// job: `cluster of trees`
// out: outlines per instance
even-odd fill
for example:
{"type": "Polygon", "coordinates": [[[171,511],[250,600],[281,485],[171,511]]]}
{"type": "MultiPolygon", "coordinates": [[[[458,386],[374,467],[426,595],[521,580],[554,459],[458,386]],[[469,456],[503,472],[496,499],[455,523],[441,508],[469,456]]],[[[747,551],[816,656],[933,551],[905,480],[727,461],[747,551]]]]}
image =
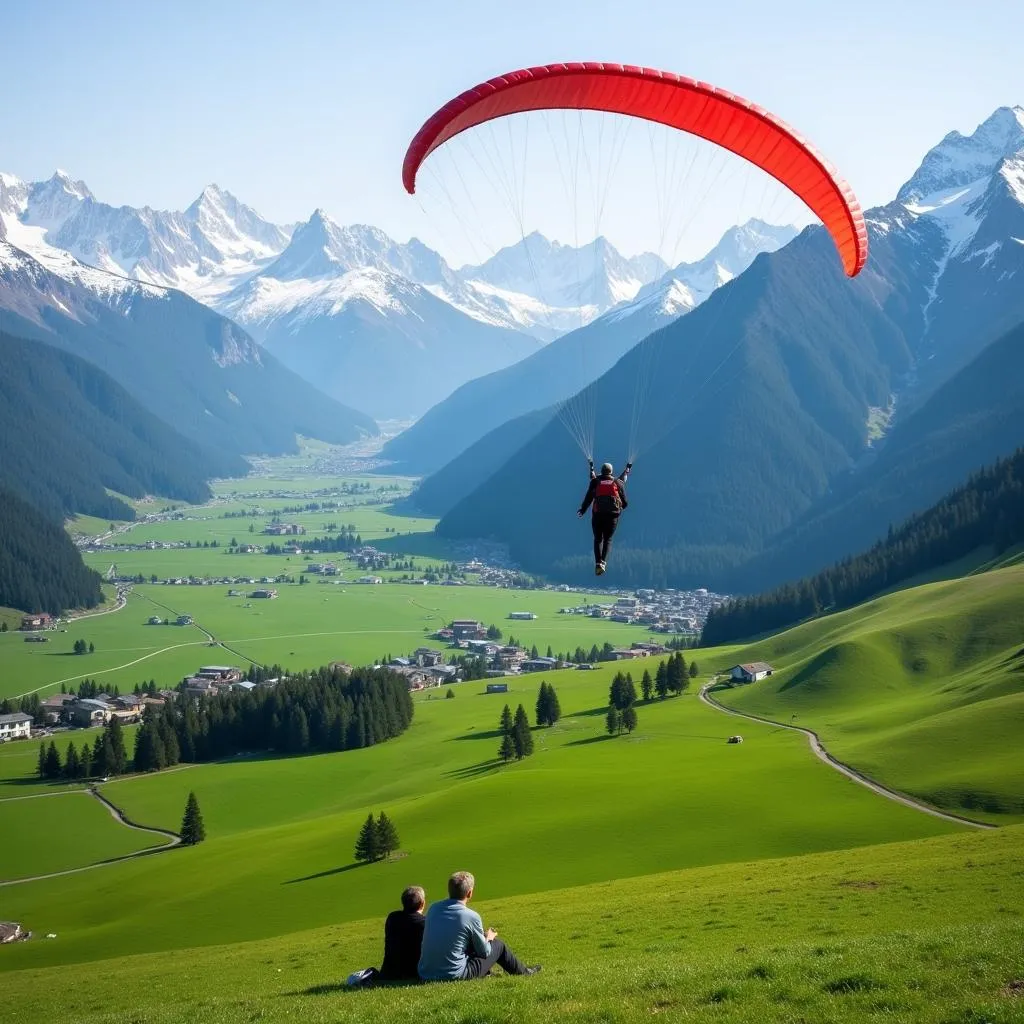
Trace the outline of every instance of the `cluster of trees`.
{"type": "Polygon", "coordinates": [[[936,569],[987,545],[998,553],[1024,541],[1024,447],[980,473],[929,509],[909,519],[866,552],[845,559],[814,576],[755,596],[736,599],[710,613],[702,634],[702,645],[712,646],[784,628],[821,613],[849,608],[917,575],[936,569]]]}
{"type": "Polygon", "coordinates": [[[522,704],[518,705],[514,717],[508,704],[503,707],[499,727],[502,738],[498,753],[502,761],[507,762],[513,759],[520,760],[532,754],[534,750],[534,745],[527,714],[522,704]]]}
{"type": "MultiPolygon", "coordinates": [[[[291,754],[354,749],[373,745],[401,735],[413,720],[413,706],[404,677],[386,669],[360,668],[349,672],[343,666],[327,667],[296,674],[272,686],[244,693],[235,691],[196,701],[183,695],[157,712],[153,737],[158,767],[160,762],[157,735],[172,729],[177,738],[179,759],[185,762],[202,762],[253,750],[275,750],[291,754]]],[[[256,683],[272,677],[274,669],[253,666],[247,674],[256,683]]],[[[165,742],[165,760],[169,765],[168,754],[165,742]]]]}
{"type": "Polygon", "coordinates": [[[95,648],[94,644],[83,639],[78,639],[74,641],[73,648],[73,653],[76,655],[81,655],[90,654],[95,652],[95,648]]]}
{"type": "Polygon", "coordinates": [[[641,684],[644,700],[649,701],[654,694],[660,699],[664,699],[670,694],[678,696],[688,687],[690,679],[696,678],[700,670],[696,661],[688,665],[681,650],[676,653],[661,661],[652,680],[649,671],[645,670],[641,684]]]}
{"type": "Polygon", "coordinates": [[[552,726],[561,718],[561,708],[555,689],[552,685],[542,681],[540,687],[535,709],[536,720],[538,727],[545,726],[552,726]]]}
{"type": "Polygon", "coordinates": [[[395,826],[382,810],[376,820],[371,812],[359,831],[355,847],[355,859],[359,862],[367,863],[385,858],[398,851],[400,847],[399,835],[395,826]]]}
{"type": "Polygon", "coordinates": [[[609,705],[606,717],[606,728],[609,735],[617,735],[624,731],[631,732],[637,727],[638,721],[636,709],[637,693],[631,674],[619,672],[613,677],[609,693],[609,705]]]}
{"type": "Polygon", "coordinates": [[[111,720],[91,747],[87,741],[77,750],[73,741],[68,744],[63,759],[54,741],[40,744],[37,771],[40,778],[52,781],[61,780],[85,780],[95,777],[105,777],[123,774],[129,765],[120,721],[116,718],[111,720]]]}

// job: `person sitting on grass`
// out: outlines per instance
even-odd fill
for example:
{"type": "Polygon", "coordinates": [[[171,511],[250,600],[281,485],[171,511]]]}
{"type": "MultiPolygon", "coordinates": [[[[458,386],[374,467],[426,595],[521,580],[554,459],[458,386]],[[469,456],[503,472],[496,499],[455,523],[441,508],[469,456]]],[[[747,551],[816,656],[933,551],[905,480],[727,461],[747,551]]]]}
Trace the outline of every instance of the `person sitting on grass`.
{"type": "Polygon", "coordinates": [[[424,930],[425,891],[421,886],[409,886],[401,894],[402,909],[391,912],[386,919],[384,931],[384,957],[379,977],[383,981],[419,981],[418,967],[424,930]]]}
{"type": "Polygon", "coordinates": [[[480,915],[467,906],[474,893],[475,879],[470,872],[460,871],[453,874],[448,881],[449,898],[435,903],[427,910],[418,974],[425,981],[446,981],[469,980],[486,976],[496,964],[507,974],[531,975],[541,971],[541,965],[525,966],[491,928],[484,931],[480,915]]]}

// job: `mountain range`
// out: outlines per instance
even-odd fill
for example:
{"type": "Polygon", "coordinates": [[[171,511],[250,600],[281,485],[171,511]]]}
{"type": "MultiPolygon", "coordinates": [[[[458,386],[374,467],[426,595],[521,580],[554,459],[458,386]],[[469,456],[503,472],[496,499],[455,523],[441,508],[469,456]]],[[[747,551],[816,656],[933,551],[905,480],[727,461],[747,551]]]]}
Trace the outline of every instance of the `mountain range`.
{"type": "MultiPolygon", "coordinates": [[[[867,486],[884,464],[886,447],[912,418],[958,378],[972,398],[956,412],[961,422],[986,415],[987,387],[998,386],[999,366],[973,363],[1003,334],[1024,319],[1024,109],[999,108],[970,137],[952,133],[930,151],[892,203],[867,212],[871,251],[868,267],[852,282],[842,276],[831,242],[821,227],[806,228],[792,243],[772,254],[759,255],[742,275],[719,288],[696,309],[645,338],[575,400],[598,410],[596,455],[622,459],[630,430],[631,398],[644,385],[641,450],[631,488],[631,505],[613,559],[615,584],[713,584],[726,580],[738,591],[770,586],[792,574],[792,559],[754,566],[779,538],[829,508],[835,487],[867,486]]],[[[448,511],[437,529],[448,537],[487,536],[505,543],[526,567],[568,577],[589,573],[588,540],[571,515],[586,481],[581,456],[560,422],[552,418],[505,461],[485,468],[474,489],[448,511]],[[519,500],[523,480],[530,480],[531,508],[525,515],[519,500]]],[[[847,526],[865,510],[854,501],[816,536],[815,558],[820,566],[851,551],[847,526]]],[[[998,403],[1008,429],[992,429],[983,460],[1006,454],[1024,440],[1024,409],[1011,393],[998,403]]],[[[933,472],[917,479],[902,515],[936,501],[949,486],[949,473],[933,462],[933,472]]],[[[956,453],[933,444],[932,453],[952,471],[956,453]]],[[[923,432],[934,440],[949,416],[923,432]]],[[[488,411],[464,407],[466,420],[488,411]]]]}

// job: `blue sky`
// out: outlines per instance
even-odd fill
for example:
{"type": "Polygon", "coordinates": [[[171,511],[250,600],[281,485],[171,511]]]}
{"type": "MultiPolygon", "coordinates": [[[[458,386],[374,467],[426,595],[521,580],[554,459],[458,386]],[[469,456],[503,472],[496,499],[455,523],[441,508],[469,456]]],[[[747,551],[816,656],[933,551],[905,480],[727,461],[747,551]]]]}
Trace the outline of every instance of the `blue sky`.
{"type": "MultiPolygon", "coordinates": [[[[426,2],[244,3],[226,0],[84,4],[52,0],[44,5],[18,4],[5,11],[4,100],[0,105],[0,169],[31,179],[46,177],[59,165],[86,181],[100,200],[181,209],[213,180],[277,222],[303,220],[318,206],[342,222],[373,222],[401,240],[416,232],[457,261],[472,258],[440,205],[424,213],[401,189],[400,168],[405,146],[425,118],[448,98],[481,80],[522,65],[580,58],[646,64],[710,81],[762,103],[802,131],[841,169],[867,207],[890,199],[929,147],[951,129],[970,131],[998,105],[1024,103],[1024,3],[980,1],[956,6],[905,0],[860,0],[856,5],[803,0],[709,2],[520,0],[514,3],[426,2]]],[[[610,217],[605,232],[628,253],[651,247],[654,199],[638,188],[610,217]]],[[[737,193],[713,190],[680,255],[694,256],[737,217],[737,193]]],[[[530,227],[565,234],[542,202],[530,227]]],[[[497,211],[482,193],[476,215],[487,222],[497,211]]]]}

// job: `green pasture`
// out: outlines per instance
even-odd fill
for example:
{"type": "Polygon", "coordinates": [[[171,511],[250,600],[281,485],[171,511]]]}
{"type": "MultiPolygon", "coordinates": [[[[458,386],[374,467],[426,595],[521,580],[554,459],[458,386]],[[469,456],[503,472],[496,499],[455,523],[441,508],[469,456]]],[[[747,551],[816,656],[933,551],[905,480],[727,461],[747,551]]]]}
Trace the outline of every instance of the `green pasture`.
{"type": "MultiPolygon", "coordinates": [[[[51,630],[47,644],[29,644],[16,632],[0,633],[0,698],[34,691],[56,692],[61,685],[71,687],[87,676],[126,689],[153,678],[160,686],[174,686],[202,664],[281,664],[290,669],[313,668],[338,659],[364,665],[388,654],[400,656],[425,643],[425,636],[456,618],[476,618],[495,625],[529,647],[535,643],[541,652],[611,643],[618,646],[651,636],[642,628],[586,617],[557,614],[571,596],[547,591],[520,591],[478,586],[321,584],[313,581],[305,585],[278,585],[278,599],[228,598],[228,589],[252,590],[251,586],[136,585],[122,611],[70,622],[65,633],[51,630]],[[151,615],[173,620],[180,614],[192,614],[197,626],[147,625],[151,615]],[[79,637],[95,644],[95,654],[78,656],[69,652],[79,637]],[[511,621],[506,617],[513,610],[530,610],[539,616],[535,621],[511,621]],[[211,649],[201,626],[229,649],[211,649]]],[[[147,555],[182,555],[174,550],[147,555]]]]}
{"type": "Polygon", "coordinates": [[[737,660],[766,659],[778,669],[773,676],[752,685],[719,692],[718,699],[738,709],[816,729],[831,752],[883,782],[941,807],[993,822],[1024,821],[1024,564],[891,594],[854,609],[805,624],[745,649],[737,660]]]}
{"type": "Polygon", "coordinates": [[[557,688],[565,717],[554,729],[537,731],[535,756],[504,768],[496,763],[498,717],[505,700],[532,708],[540,679],[514,680],[510,695],[483,695],[480,682],[458,685],[455,700],[419,698],[411,730],[397,740],[365,750],[300,758],[246,758],[109,783],[103,792],[139,823],[176,827],[189,790],[198,793],[209,835],[203,846],[112,868],[21,886],[5,895],[5,913],[34,927],[66,936],[59,946],[31,945],[17,951],[18,962],[39,964],[77,961],[112,955],[239,941],[376,915],[409,881],[443,878],[459,864],[486,865],[486,893],[503,897],[717,862],[744,861],[936,835],[961,828],[878,797],[814,760],[803,736],[766,726],[744,727],[744,745],[725,744],[736,723],[689,695],[639,708],[639,728],[633,735],[605,738],[604,713],[612,667],[589,673],[567,670],[546,676],[557,688]],[[367,812],[383,809],[397,822],[405,856],[387,865],[355,868],[351,860],[354,837],[367,812]]]}
{"type": "MultiPolygon", "coordinates": [[[[3,838],[0,853],[0,882],[83,866],[162,844],[161,837],[127,828],[113,819],[108,810],[83,789],[70,789],[39,795],[39,787],[24,787],[24,795],[0,797],[0,834],[3,838]]],[[[6,904],[10,889],[0,897],[0,903],[6,904]]]]}
{"type": "MultiPolygon", "coordinates": [[[[448,1022],[512,1024],[557,1020],[630,1024],[655,1019],[761,1024],[775,1021],[850,1024],[879,1020],[918,1024],[1014,1024],[1024,1020],[1024,925],[1020,919],[1024,902],[1024,830],[1017,828],[790,858],[689,869],[510,898],[495,895],[491,867],[468,856],[456,861],[477,871],[481,916],[529,961],[542,961],[545,970],[535,978],[493,978],[480,982],[346,991],[341,982],[351,970],[380,962],[382,917],[397,904],[398,890],[412,878],[425,884],[429,900],[439,897],[446,873],[423,875],[408,863],[365,868],[389,878],[365,919],[242,944],[187,948],[60,967],[30,967],[56,958],[68,936],[10,947],[0,959],[9,998],[0,1003],[0,1020],[23,1023],[73,1019],[80,1024],[180,1024],[197,1021],[244,1024],[254,1021],[448,1022]]],[[[183,944],[206,939],[206,918],[183,930],[183,944]]],[[[96,880],[118,867],[89,873],[96,880]]]]}

